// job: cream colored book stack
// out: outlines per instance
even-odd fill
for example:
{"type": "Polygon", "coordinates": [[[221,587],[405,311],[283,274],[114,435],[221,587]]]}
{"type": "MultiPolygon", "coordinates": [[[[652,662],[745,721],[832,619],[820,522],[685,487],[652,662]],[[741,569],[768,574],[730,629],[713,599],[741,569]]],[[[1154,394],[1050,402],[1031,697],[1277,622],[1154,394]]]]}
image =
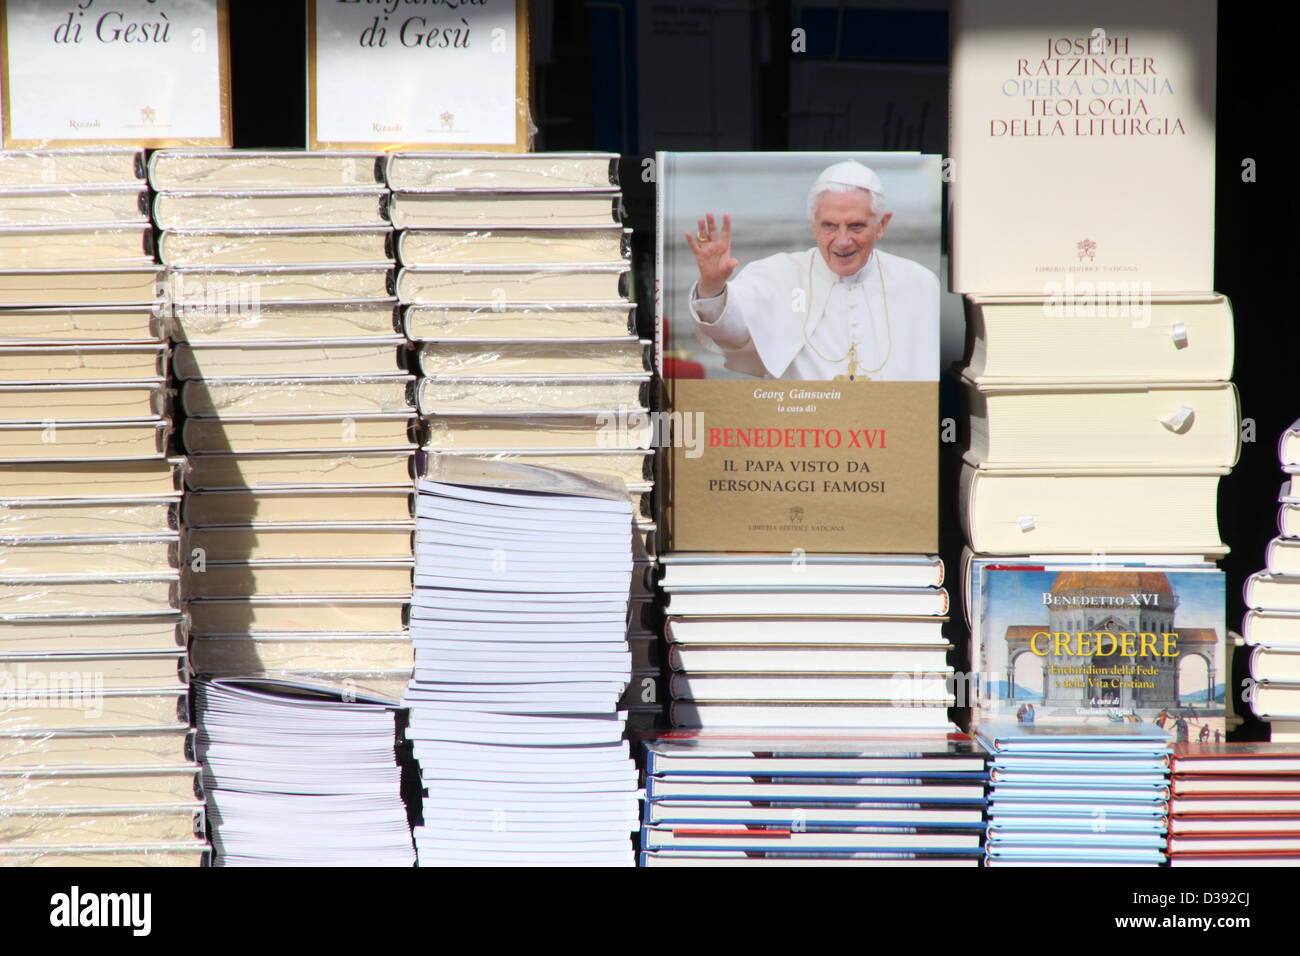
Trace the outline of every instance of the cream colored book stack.
{"type": "Polygon", "coordinates": [[[643,661],[625,701],[634,723],[653,720],[661,708],[649,649],[656,641],[651,582],[655,542],[651,508],[653,439],[648,344],[637,337],[629,267],[630,231],[623,228],[616,155],[603,153],[476,154],[393,153],[386,164],[400,265],[397,281],[407,335],[418,344],[419,363],[418,407],[426,428],[423,448],[428,455],[503,459],[622,480],[634,497],[638,567],[634,575],[632,639],[643,661]]]}
{"type": "Polygon", "coordinates": [[[1244,585],[1244,600],[1248,610],[1241,626],[1250,677],[1244,697],[1256,716],[1270,724],[1271,740],[1300,743],[1300,421],[1296,422],[1279,437],[1278,453],[1285,479],[1279,494],[1278,534],[1267,546],[1265,568],[1250,576],[1244,585]]]}
{"type": "Polygon", "coordinates": [[[191,745],[185,624],[181,611],[178,518],[183,461],[171,454],[166,323],[156,298],[160,270],[154,257],[142,152],[101,149],[0,153],[0,865],[199,865],[206,857],[202,795],[191,745]]]}
{"type": "Polygon", "coordinates": [[[396,700],[409,677],[412,658],[405,613],[411,590],[412,474],[416,396],[394,291],[394,243],[378,154],[162,150],[152,154],[148,168],[172,314],[184,446],[190,457],[185,505],[187,594],[193,630],[192,665],[203,676],[295,679],[396,700]]]}
{"type": "MultiPolygon", "coordinates": [[[[1014,556],[1106,568],[1212,561],[1227,552],[1217,524],[1217,491],[1240,452],[1240,408],[1232,381],[1234,331],[1231,303],[1213,291],[1216,10],[1213,0],[1159,0],[1137,7],[1114,0],[1041,4],[1023,0],[958,1],[953,9],[950,133],[952,159],[950,289],[965,296],[967,347],[960,375],[967,413],[958,507],[971,557],[967,569],[1014,556]]],[[[969,620],[979,586],[969,579],[964,586],[969,620]]]]}

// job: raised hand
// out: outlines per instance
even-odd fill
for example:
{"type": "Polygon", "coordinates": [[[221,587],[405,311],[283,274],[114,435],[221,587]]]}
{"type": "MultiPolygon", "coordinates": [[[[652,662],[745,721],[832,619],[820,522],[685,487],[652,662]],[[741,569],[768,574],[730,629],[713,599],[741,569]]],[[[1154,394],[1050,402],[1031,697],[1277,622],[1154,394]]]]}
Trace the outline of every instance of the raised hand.
{"type": "Polygon", "coordinates": [[[721,293],[735,268],[739,265],[739,261],[731,256],[731,226],[729,214],[723,214],[721,231],[717,227],[714,216],[711,212],[698,221],[698,230],[696,234],[686,233],[686,240],[696,258],[700,277],[697,286],[697,294],[702,298],[710,298],[721,293]]]}

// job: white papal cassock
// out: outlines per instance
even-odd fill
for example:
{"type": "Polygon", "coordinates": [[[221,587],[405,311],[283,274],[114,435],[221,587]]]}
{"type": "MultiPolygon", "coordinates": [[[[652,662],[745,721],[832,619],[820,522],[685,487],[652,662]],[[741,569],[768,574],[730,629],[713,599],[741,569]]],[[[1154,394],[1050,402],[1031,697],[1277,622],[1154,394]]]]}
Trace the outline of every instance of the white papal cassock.
{"type": "Polygon", "coordinates": [[[748,264],[728,282],[726,289],[715,298],[699,298],[693,285],[690,295],[690,309],[699,341],[724,352],[726,368],[745,374],[776,379],[827,380],[849,374],[850,352],[856,345],[856,375],[875,381],[938,381],[940,329],[939,282],[930,270],[911,260],[874,250],[866,265],[854,276],[840,277],[831,270],[816,247],[802,252],[777,254],[748,264]]]}

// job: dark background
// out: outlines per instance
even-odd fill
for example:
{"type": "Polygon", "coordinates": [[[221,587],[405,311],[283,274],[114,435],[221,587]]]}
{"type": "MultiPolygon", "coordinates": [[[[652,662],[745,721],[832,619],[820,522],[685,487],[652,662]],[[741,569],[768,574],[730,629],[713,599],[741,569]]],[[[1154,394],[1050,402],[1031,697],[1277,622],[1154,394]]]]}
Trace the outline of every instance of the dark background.
{"type": "MultiPolygon", "coordinates": [[[[533,113],[537,150],[603,150],[623,153],[622,176],[630,227],[636,230],[634,261],[639,302],[648,303],[653,272],[654,186],[642,177],[643,160],[659,149],[946,149],[947,1],[929,0],[854,3],[745,0],[681,3],[664,0],[532,0],[533,113]],[[886,89],[896,111],[862,117],[850,108],[859,76],[871,76],[872,90],[886,89]],[[800,82],[814,75],[822,78],[821,98],[810,96],[800,82]],[[791,51],[791,30],[804,30],[805,51],[791,51]],[[827,90],[839,91],[839,107],[824,110],[827,90]]],[[[1221,484],[1219,507],[1221,534],[1232,550],[1223,563],[1228,579],[1228,624],[1236,630],[1244,612],[1240,591],[1247,576],[1263,567],[1265,544],[1277,533],[1278,435],[1300,415],[1300,331],[1288,287],[1296,273],[1295,198],[1288,148],[1292,109],[1284,39],[1293,31],[1279,19],[1290,5],[1219,4],[1215,289],[1231,297],[1236,318],[1236,381],[1251,440],[1243,444],[1239,464],[1221,484]],[[1256,182],[1243,182],[1242,163],[1255,160],[1256,182]]],[[[305,2],[231,0],[233,134],[236,147],[301,147],[305,142],[305,2]]],[[[961,543],[952,518],[956,487],[950,466],[941,490],[944,559],[953,570],[961,543]]],[[[944,414],[961,420],[954,387],[944,385],[944,414]]],[[[1250,721],[1233,737],[1256,740],[1266,735],[1264,726],[1250,721]]],[[[653,317],[642,305],[642,334],[649,334],[653,317]]],[[[1241,654],[1232,685],[1241,692],[1241,654]]],[[[950,570],[948,586],[956,599],[956,576],[950,570]]]]}

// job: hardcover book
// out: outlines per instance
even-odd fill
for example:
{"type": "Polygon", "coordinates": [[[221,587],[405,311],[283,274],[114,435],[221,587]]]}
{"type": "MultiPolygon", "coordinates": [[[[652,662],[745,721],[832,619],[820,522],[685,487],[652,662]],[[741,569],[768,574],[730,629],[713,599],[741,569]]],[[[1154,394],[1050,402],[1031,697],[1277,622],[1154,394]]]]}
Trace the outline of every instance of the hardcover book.
{"type": "Polygon", "coordinates": [[[666,467],[672,490],[665,507],[669,550],[925,553],[936,551],[939,336],[939,157],[908,153],[660,153],[656,160],[658,191],[657,361],[675,429],[666,467]]]}
{"type": "Polygon", "coordinates": [[[1136,5],[1118,0],[1063,0],[1047,4],[1023,0],[976,0],[953,5],[950,122],[952,232],[950,287],[954,292],[1038,296],[1079,283],[1124,293],[1203,292],[1213,288],[1216,12],[1214,0],[1156,0],[1136,5]]]}

